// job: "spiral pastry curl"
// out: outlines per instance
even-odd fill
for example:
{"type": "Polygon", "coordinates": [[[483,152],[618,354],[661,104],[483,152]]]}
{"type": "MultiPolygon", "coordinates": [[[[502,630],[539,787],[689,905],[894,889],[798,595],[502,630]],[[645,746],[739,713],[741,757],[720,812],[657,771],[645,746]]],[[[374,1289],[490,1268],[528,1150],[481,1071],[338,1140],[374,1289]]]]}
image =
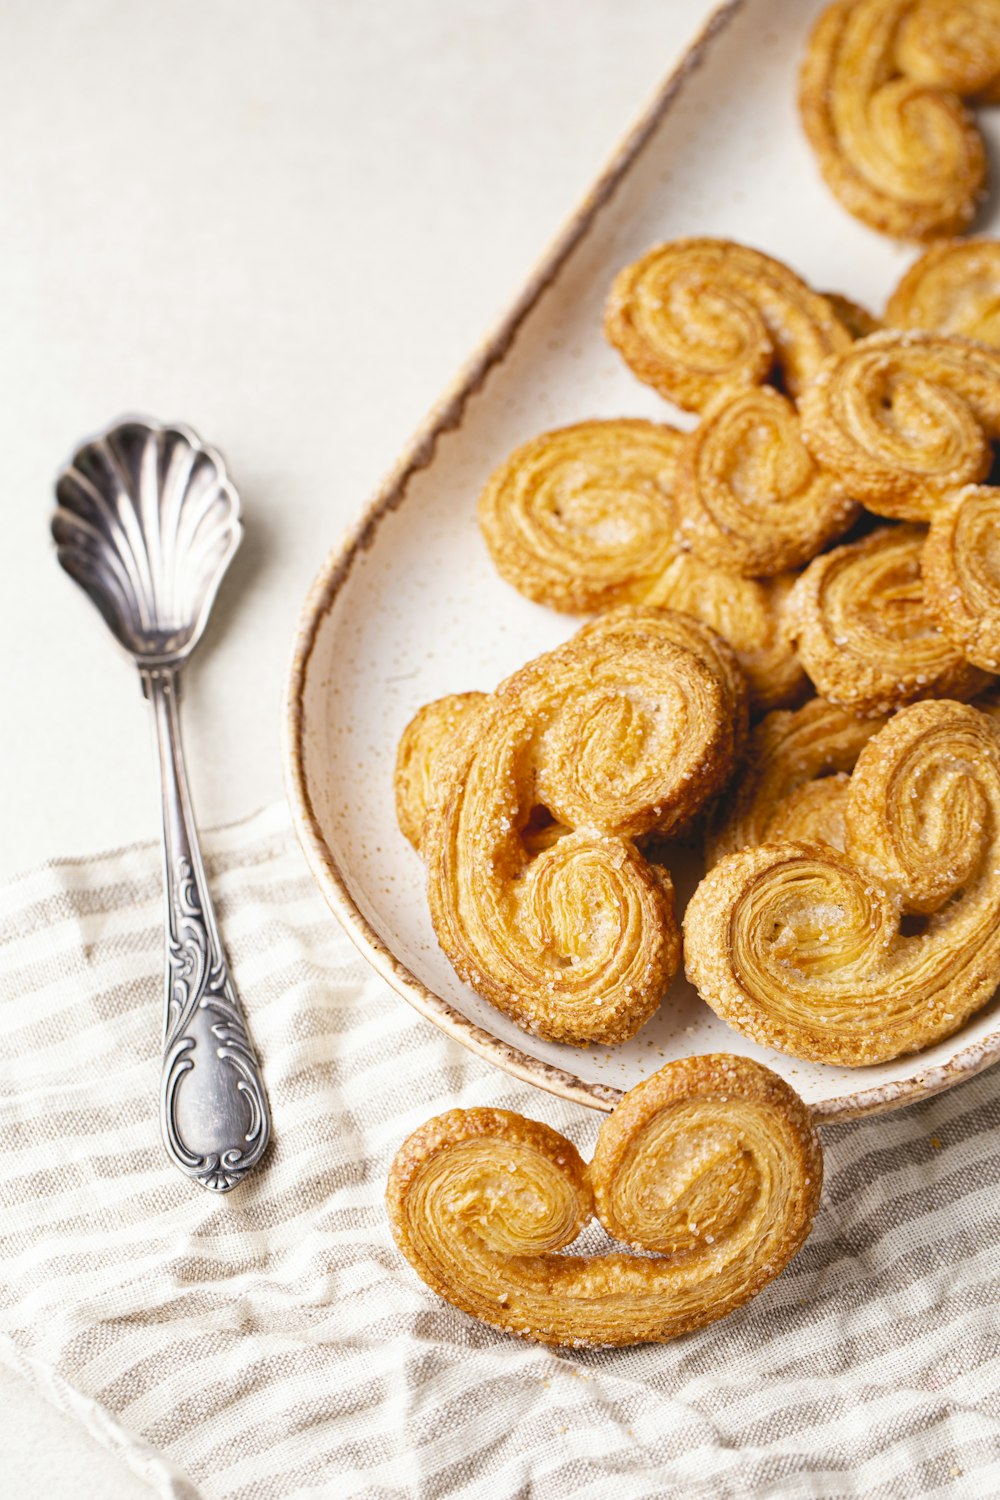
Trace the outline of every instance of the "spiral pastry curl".
{"type": "Polygon", "coordinates": [[[968,704],[932,700],[904,708],[863,747],[851,780],[845,815],[845,852],[821,844],[777,842],[731,854],[710,870],[690,901],[683,925],[688,977],[714,1011],[744,1035],[802,1058],[851,1066],[882,1062],[929,1046],[952,1034],[993,995],[1000,981],[1000,880],[997,873],[997,842],[1000,831],[1000,732],[995,721],[968,704]]]}
{"type": "MultiPolygon", "coordinates": [[[[693,619],[661,610],[624,607],[597,619],[564,646],[529,663],[459,721],[435,765],[441,788],[431,799],[420,831],[420,850],[427,863],[430,912],[439,943],[461,978],[523,1027],[554,1040],[613,1043],[628,1039],[653,1014],[680,961],[670,876],[644,858],[635,840],[678,830],[719,790],[729,773],[747,718],[745,687],[729,646],[693,619]]],[[[420,719],[410,738],[421,737],[420,719]]]]}
{"type": "Polygon", "coordinates": [[[503,1332],[542,1343],[580,1347],[663,1342],[717,1320],[752,1298],[787,1265],[804,1243],[819,1204],[823,1171],[822,1152],[809,1112],[796,1093],[774,1073],[747,1058],[719,1054],[675,1061],[630,1091],[602,1126],[589,1170],[570,1141],[549,1127],[500,1109],[453,1110],[422,1125],[400,1148],[390,1170],[385,1201],[396,1245],[430,1288],[453,1305],[503,1332]],[[608,1233],[646,1256],[616,1250],[594,1255],[560,1254],[589,1222],[595,1210],[608,1233]]]}
{"type": "Polygon", "coordinates": [[[528,597],[563,611],[582,613],[640,600],[676,554],[673,493],[682,434],[665,424],[626,419],[587,421],[541,435],[518,448],[490,478],[478,502],[479,524],[500,576],[528,597]]]}
{"type": "Polygon", "coordinates": [[[679,553],[647,594],[647,603],[690,614],[722,636],[731,645],[748,686],[751,706],[756,713],[800,702],[808,691],[808,682],[788,633],[788,600],[797,575],[786,572],[771,579],[751,580],[710,567],[690,553],[679,553]]]}
{"type": "Polygon", "coordinates": [[[918,0],[908,11],[897,36],[896,55],[899,67],[911,79],[933,86],[950,89],[961,97],[996,103],[1000,87],[1000,13],[994,0],[922,0],[918,0]]]}
{"type": "Polygon", "coordinates": [[[857,341],[848,352],[827,362],[800,402],[803,438],[818,461],[839,478],[845,489],[878,515],[919,521],[931,519],[951,489],[984,478],[992,462],[991,440],[1000,439],[1000,352],[957,336],[914,330],[886,330],[857,341]]]}
{"type": "Polygon", "coordinates": [[[947,6],[920,0],[839,0],[821,15],[809,42],[801,73],[799,102],[803,124],[826,183],[845,208],[868,225],[890,236],[920,240],[957,234],[968,228],[986,189],[987,161],[981,135],[958,93],[979,93],[952,63],[957,47],[947,57],[941,43],[943,17],[954,37],[965,32],[968,54],[985,55],[983,74],[1000,75],[1000,57],[996,49],[995,8],[985,0],[950,0],[947,6]]]}
{"type": "Polygon", "coordinates": [[[730,641],[749,684],[754,704],[762,710],[796,700],[806,683],[784,630],[783,609],[790,579],[758,582],[715,569],[682,549],[677,533],[674,501],[677,461],[685,436],[669,426],[640,420],[587,421],[542,435],[519,447],[490,479],[479,501],[479,523],[495,564],[504,579],[532,600],[563,611],[586,613],[629,603],[647,603],[692,614],[730,641]]]}
{"type": "Polygon", "coordinates": [[[789,840],[825,843],[843,851],[846,843],[845,817],[850,775],[864,746],[886,722],[886,717],[861,719],[817,696],[795,711],[779,711],[769,714],[753,729],[741,776],[735,779],[713,816],[706,839],[706,868],[710,868],[729,854],[764,843],[789,840]]]}
{"type": "Polygon", "coordinates": [[[786,265],[758,251],[723,239],[685,238],[655,247],[616,276],[605,311],[605,333],[638,378],[684,409],[700,411],[722,391],[732,392],[779,377],[794,399],[829,355],[848,347],[852,336],[825,298],[811,289],[786,265]]]}
{"type": "Polygon", "coordinates": [[[971,698],[986,685],[987,679],[941,631],[925,596],[921,565],[926,533],[915,526],[882,527],[860,541],[837,548],[815,559],[796,582],[789,608],[789,630],[797,645],[800,659],[819,693],[829,701],[863,717],[876,716],[925,697],[971,698]]]}
{"type": "Polygon", "coordinates": [[[989,673],[1000,673],[1000,491],[992,487],[971,485],[957,492],[950,505],[933,520],[922,553],[921,564],[926,601],[947,639],[968,660],[989,673]]]}
{"type": "Polygon", "coordinates": [[[440,790],[442,769],[449,750],[461,727],[471,719],[480,705],[487,701],[486,693],[466,692],[444,697],[422,707],[408,724],[399,742],[394,779],[397,822],[405,837],[419,852],[423,826],[429,807],[440,790]]]}
{"type": "Polygon", "coordinates": [[[899,328],[921,329],[970,338],[1000,350],[1000,240],[973,239],[966,241],[946,241],[929,248],[904,275],[887,303],[885,321],[887,325],[899,328]]]}
{"type": "Polygon", "coordinates": [[[707,564],[749,576],[770,576],[801,566],[855,521],[860,509],[835,476],[819,468],[801,439],[798,416],[792,403],[770,387],[758,387],[724,396],[708,408],[699,426],[683,441],[675,493],[680,534],[707,564]]]}

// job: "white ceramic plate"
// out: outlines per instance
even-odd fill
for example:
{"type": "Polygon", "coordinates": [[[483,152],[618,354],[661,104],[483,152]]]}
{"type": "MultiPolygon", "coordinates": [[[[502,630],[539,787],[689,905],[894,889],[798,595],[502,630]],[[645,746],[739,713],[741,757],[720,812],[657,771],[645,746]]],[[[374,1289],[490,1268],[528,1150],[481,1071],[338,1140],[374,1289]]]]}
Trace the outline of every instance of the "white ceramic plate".
{"type": "MultiPolygon", "coordinates": [[[[946,1087],[1000,1055],[1000,1026],[995,1003],[951,1039],[915,1058],[855,1071],[805,1063],[752,1045],[718,1019],[679,978],[656,1017],[626,1046],[577,1048],[529,1037],[460,982],[436,944],[427,909],[421,864],[395,825],[392,777],[397,738],[418,706],[449,691],[492,688],[506,674],[574,632],[574,621],[529,603],[498,578],[477,530],[474,502],[487,475],[517,444],[548,428],[584,418],[629,415],[684,420],[630,374],[600,333],[603,302],[614,273],[650,245],[685,233],[728,236],[778,255],[820,289],[837,289],[877,310],[915,252],[872,234],[842,211],[821,182],[799,127],[795,101],[798,64],[820,0],[735,0],[722,6],[633,129],[493,336],[483,345],[368,508],[352,538],[328,559],[306,603],[290,680],[286,748],[290,796],[300,838],[322,892],[368,959],[404,997],[450,1034],[511,1073],[582,1103],[608,1110],[622,1092],[668,1060],[696,1052],[727,1050],[756,1056],[790,1080],[821,1117],[844,1118],[890,1108],[946,1087]]],[[[681,904],[700,872],[691,858],[674,869],[681,904]]]]}

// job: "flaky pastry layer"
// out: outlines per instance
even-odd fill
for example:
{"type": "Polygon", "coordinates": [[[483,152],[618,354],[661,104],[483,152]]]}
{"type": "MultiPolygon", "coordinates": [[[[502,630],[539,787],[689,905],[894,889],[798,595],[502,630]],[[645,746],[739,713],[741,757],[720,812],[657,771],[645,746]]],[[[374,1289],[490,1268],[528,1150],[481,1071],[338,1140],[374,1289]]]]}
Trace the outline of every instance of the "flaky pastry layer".
{"type": "Polygon", "coordinates": [[[499,1330],[542,1343],[577,1346],[663,1342],[729,1314],[777,1276],[804,1243],[819,1204],[823,1170],[821,1148],[808,1110],[794,1091],[771,1071],[746,1058],[721,1054],[675,1061],[630,1091],[602,1126],[589,1169],[566,1137],[543,1125],[502,1109],[453,1110],[430,1121],[407,1138],[390,1167],[386,1203],[395,1242],[425,1283],[442,1298],[499,1330]],[[608,1233],[646,1256],[615,1250],[593,1255],[561,1254],[596,1213],[608,1233]]]}
{"type": "Polygon", "coordinates": [[[688,906],[684,922],[686,973],[704,1000],[728,1023],[756,1041],[813,1061],[854,1066],[880,1063],[930,1046],[955,1032],[994,994],[1000,981],[1000,876],[997,869],[997,832],[1000,827],[1000,731],[995,720],[970,705],[946,700],[918,703],[900,711],[862,749],[850,781],[844,816],[844,852],[822,843],[774,842],[730,854],[705,875],[688,906]]]}
{"type": "Polygon", "coordinates": [[[1000,78],[1000,41],[992,0],[840,0],[822,13],[809,41],[801,72],[799,101],[803,124],[825,181],[844,207],[871,227],[894,237],[920,240],[958,234],[969,227],[986,189],[987,159],[978,127],[958,95],[981,93],[983,77],[1000,78]],[[961,67],[960,51],[969,59],[978,55],[978,71],[961,67]]]}
{"type": "Polygon", "coordinates": [[[827,299],[812,289],[785,264],[761,252],[725,239],[685,238],[659,245],[620,272],[613,283],[605,313],[605,333],[637,377],[682,408],[699,411],[724,391],[733,392],[779,378],[794,400],[826,357],[849,346],[852,336],[827,299]]]}
{"type": "Polygon", "coordinates": [[[690,617],[652,608],[624,607],[597,618],[564,646],[531,662],[488,696],[454,712],[455,698],[423,710],[403,737],[403,788],[397,780],[404,832],[411,818],[412,746],[430,739],[435,793],[425,799],[418,847],[427,864],[429,905],[438,941],[461,978],[520,1025],[553,1040],[612,1043],[628,1039],[654,1013],[680,961],[670,875],[645,859],[636,840],[682,828],[724,784],[747,729],[746,688],[733,653],[722,639],[690,617]],[[452,716],[452,727],[443,739],[437,731],[452,716]]]}
{"type": "Polygon", "coordinates": [[[799,403],[804,441],[821,464],[838,477],[847,490],[873,512],[890,518],[929,521],[952,489],[985,478],[992,461],[991,442],[1000,439],[1000,351],[954,335],[912,330],[885,330],[856,342],[849,351],[826,362],[799,403]]]}
{"type": "Polygon", "coordinates": [[[789,574],[760,582],[712,566],[685,549],[677,530],[675,504],[678,459],[685,442],[684,435],[667,425],[629,418],[583,422],[541,435],[518,448],[490,478],[479,500],[479,523],[494,562],[504,579],[532,600],[570,613],[599,611],[628,603],[648,603],[692,614],[730,641],[749,684],[754,705],[761,710],[796,701],[805,690],[805,679],[785,632],[783,610],[791,580],[789,574]]]}
{"type": "Polygon", "coordinates": [[[1000,349],[1000,241],[973,238],[966,241],[945,241],[928,249],[903,276],[887,302],[884,322],[892,327],[928,330],[973,339],[1000,349]]]}
{"type": "Polygon", "coordinates": [[[939,697],[972,698],[988,681],[940,627],[926,597],[921,565],[927,532],[916,526],[882,527],[857,542],[837,548],[814,559],[796,583],[789,606],[789,630],[802,663],[819,693],[829,701],[862,716],[877,716],[922,698],[939,697]]]}

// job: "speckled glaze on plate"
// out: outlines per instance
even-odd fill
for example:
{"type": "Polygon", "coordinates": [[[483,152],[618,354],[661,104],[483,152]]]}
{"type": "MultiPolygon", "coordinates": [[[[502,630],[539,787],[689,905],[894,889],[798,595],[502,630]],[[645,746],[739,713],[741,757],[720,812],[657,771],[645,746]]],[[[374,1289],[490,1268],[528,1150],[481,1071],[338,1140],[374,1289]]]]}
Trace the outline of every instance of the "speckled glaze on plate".
{"type": "MultiPolygon", "coordinates": [[[[733,0],[721,6],[631,131],[500,324],[425,423],[345,543],[327,559],[306,601],[289,679],[285,747],[287,779],[294,820],[312,871],[327,901],[369,962],[414,1006],[450,1036],[519,1078],[590,1107],[609,1110],[624,1091],[669,1059],[724,1049],[757,1057],[790,1081],[821,1119],[844,1119],[894,1108],[950,1086],[1000,1057],[1000,1015],[995,1001],[956,1036],[921,1055],[855,1071],[806,1063],[754,1045],[725,1026],[679,978],[654,1019],[623,1048],[573,1048],[528,1036],[459,981],[436,944],[427,909],[422,865],[395,826],[392,774],[398,736],[418,706],[446,692],[491,688],[514,668],[571,635],[577,622],[530,603],[499,580],[475,525],[475,500],[488,474],[516,445],[547,428],[588,417],[642,416],[690,423],[631,376],[600,334],[603,300],[615,271],[650,245],[681,234],[714,234],[738,239],[785,259],[819,289],[838,289],[878,310],[915,251],[883,240],[845,214],[823,187],[799,128],[794,93],[802,45],[823,0],[733,0]]],[[[672,867],[681,907],[700,874],[697,852],[687,851],[672,867]]]]}

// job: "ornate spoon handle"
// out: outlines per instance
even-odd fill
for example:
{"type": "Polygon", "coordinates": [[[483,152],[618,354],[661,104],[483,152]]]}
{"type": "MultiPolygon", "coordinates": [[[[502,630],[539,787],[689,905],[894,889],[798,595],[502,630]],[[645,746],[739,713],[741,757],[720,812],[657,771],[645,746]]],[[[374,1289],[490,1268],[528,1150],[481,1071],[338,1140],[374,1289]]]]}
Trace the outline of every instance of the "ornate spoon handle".
{"type": "Polygon", "coordinates": [[[233,1188],[263,1155],[270,1134],[270,1115],[260,1069],[223,950],[205,876],[189,792],[181,740],[179,710],[179,670],[142,670],[143,689],[153,708],[161,774],[166,910],[166,1001],[163,1064],[160,1098],[161,1129],[167,1152],[179,1169],[212,1191],[225,1192],[233,1188]]]}

